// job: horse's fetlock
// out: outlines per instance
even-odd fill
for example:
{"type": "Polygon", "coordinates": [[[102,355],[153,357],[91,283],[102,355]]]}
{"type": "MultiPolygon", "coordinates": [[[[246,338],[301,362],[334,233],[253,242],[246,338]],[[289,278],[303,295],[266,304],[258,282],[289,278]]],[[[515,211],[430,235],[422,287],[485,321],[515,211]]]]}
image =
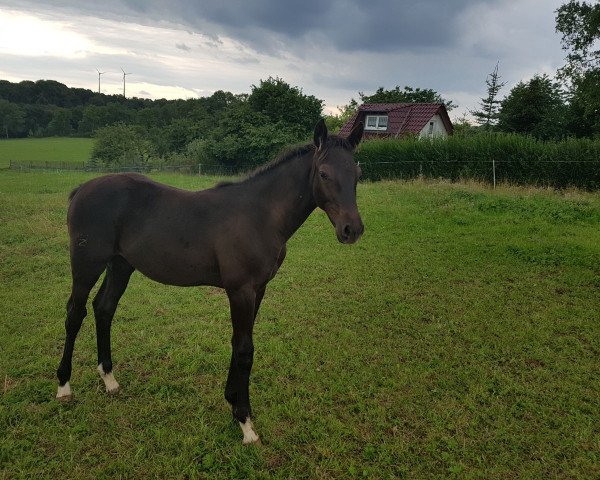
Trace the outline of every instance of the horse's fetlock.
{"type": "Polygon", "coordinates": [[[251,409],[249,405],[245,406],[244,405],[236,406],[234,405],[232,408],[232,413],[234,418],[238,420],[239,422],[244,423],[251,415],[251,409]]]}

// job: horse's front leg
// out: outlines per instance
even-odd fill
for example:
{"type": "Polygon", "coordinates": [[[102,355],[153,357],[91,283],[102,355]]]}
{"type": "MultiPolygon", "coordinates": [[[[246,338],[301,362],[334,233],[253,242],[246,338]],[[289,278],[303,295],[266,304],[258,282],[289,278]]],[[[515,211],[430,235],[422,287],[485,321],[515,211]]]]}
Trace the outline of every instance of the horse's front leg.
{"type": "Polygon", "coordinates": [[[225,392],[225,398],[231,404],[233,416],[239,421],[244,435],[243,443],[248,444],[260,441],[254,430],[251,419],[251,408],[249,396],[249,379],[252,366],[254,349],[252,335],[255,316],[255,308],[257,294],[253,288],[248,287],[239,289],[227,289],[227,294],[229,298],[233,330],[232,343],[232,354],[229,372],[225,392]]]}

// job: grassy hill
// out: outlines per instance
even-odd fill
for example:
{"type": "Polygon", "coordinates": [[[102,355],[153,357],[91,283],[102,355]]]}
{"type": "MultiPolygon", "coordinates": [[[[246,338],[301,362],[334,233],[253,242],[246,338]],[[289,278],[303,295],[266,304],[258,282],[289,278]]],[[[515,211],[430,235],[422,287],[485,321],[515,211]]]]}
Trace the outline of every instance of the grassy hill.
{"type": "Polygon", "coordinates": [[[42,163],[47,162],[60,163],[72,163],[77,162],[82,163],[89,160],[94,140],[89,138],[73,138],[52,137],[46,138],[6,139],[0,140],[0,168],[8,168],[10,161],[23,162],[29,162],[42,163]]]}

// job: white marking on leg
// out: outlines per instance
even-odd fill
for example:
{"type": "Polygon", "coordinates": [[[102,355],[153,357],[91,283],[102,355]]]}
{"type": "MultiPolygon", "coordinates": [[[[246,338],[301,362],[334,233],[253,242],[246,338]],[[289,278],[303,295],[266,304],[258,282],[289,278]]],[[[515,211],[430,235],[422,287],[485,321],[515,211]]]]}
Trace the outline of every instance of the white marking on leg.
{"type": "Polygon", "coordinates": [[[239,422],[244,436],[243,440],[243,444],[246,445],[253,443],[260,442],[259,436],[255,433],[254,428],[252,422],[248,416],[245,423],[239,422]]]}
{"type": "Polygon", "coordinates": [[[59,384],[57,393],[56,398],[60,400],[68,400],[70,399],[72,394],[69,382],[66,382],[65,385],[61,386],[59,384]]]}
{"type": "Polygon", "coordinates": [[[98,364],[98,369],[99,373],[105,384],[106,390],[109,394],[115,394],[119,392],[119,385],[117,381],[116,381],[112,372],[108,373],[109,374],[105,373],[103,369],[102,364],[98,364]]]}

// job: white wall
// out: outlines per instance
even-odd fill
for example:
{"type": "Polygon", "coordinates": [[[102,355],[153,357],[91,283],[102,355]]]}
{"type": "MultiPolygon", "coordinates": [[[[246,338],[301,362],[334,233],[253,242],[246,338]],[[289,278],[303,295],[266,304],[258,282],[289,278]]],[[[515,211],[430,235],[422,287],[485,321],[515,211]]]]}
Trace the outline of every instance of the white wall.
{"type": "Polygon", "coordinates": [[[426,138],[430,136],[441,137],[447,137],[448,135],[441,118],[440,115],[436,114],[432,118],[419,133],[419,138],[426,138]],[[433,122],[433,128],[430,134],[430,122],[433,122]]]}

